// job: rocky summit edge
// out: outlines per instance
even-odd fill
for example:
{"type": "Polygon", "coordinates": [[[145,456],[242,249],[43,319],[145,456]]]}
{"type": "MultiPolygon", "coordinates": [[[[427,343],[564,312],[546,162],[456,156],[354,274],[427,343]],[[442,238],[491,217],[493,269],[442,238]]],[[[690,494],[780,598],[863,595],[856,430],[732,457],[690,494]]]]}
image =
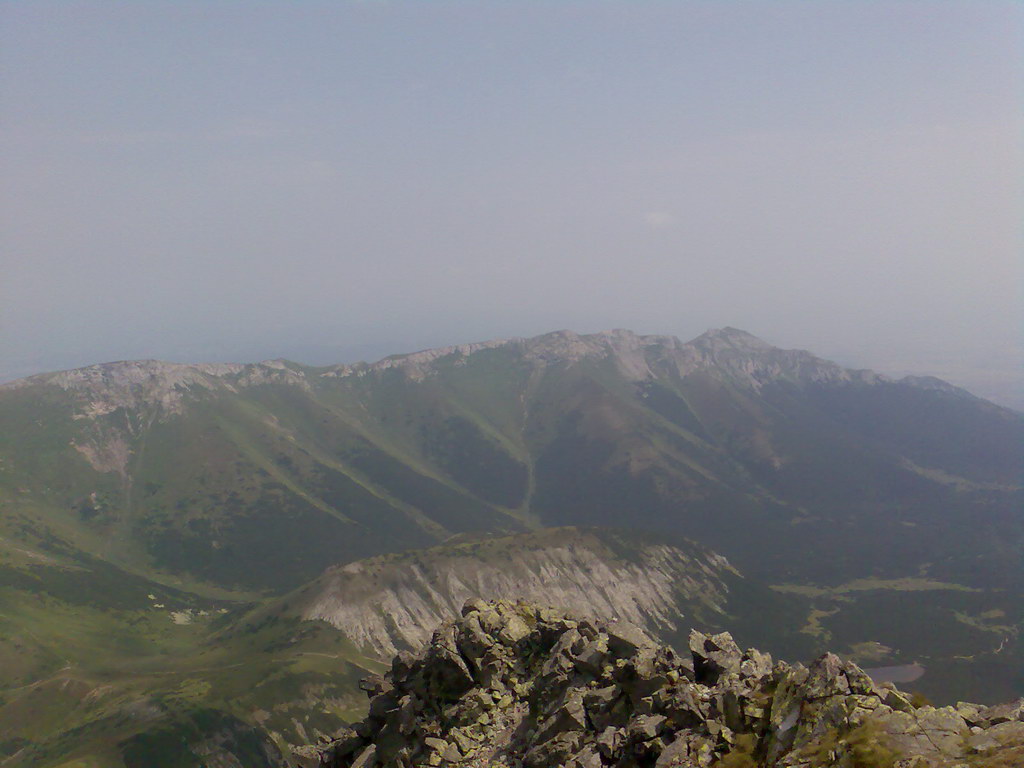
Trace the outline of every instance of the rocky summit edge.
{"type": "Polygon", "coordinates": [[[921,703],[889,685],[877,686],[862,669],[827,653],[808,666],[773,661],[769,655],[753,649],[742,652],[728,633],[708,635],[693,631],[686,656],[654,643],[642,630],[629,624],[578,619],[522,602],[470,600],[459,619],[443,624],[418,654],[400,653],[386,675],[365,679],[363,686],[370,698],[368,715],[329,743],[303,749],[294,757],[304,766],[330,768],[394,768],[420,766],[479,768],[715,767],[728,768],[930,768],[1018,766],[1024,764],[1024,700],[991,708],[968,704],[939,708],[921,703]]]}

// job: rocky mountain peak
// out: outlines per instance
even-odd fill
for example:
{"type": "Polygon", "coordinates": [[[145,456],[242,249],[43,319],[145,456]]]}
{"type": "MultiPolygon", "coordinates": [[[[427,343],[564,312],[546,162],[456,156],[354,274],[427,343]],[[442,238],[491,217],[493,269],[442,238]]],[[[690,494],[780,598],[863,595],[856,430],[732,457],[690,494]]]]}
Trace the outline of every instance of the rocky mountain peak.
{"type": "Polygon", "coordinates": [[[65,371],[41,374],[1,385],[0,389],[16,389],[37,385],[60,387],[78,401],[80,418],[97,418],[122,408],[131,411],[151,409],[154,414],[165,416],[182,412],[186,395],[190,392],[225,390],[236,392],[238,388],[275,381],[309,387],[299,366],[284,360],[272,360],[251,364],[221,363],[202,363],[186,364],[147,359],[103,363],[65,371]]]}
{"type": "MultiPolygon", "coordinates": [[[[284,383],[308,389],[316,382],[400,371],[412,381],[423,381],[445,370],[448,365],[463,366],[482,352],[506,349],[537,368],[574,365],[585,360],[598,361],[610,360],[627,379],[639,382],[657,378],[667,372],[681,377],[700,371],[758,391],[768,381],[781,380],[799,383],[877,383],[891,380],[870,371],[848,369],[803,350],[780,349],[739,328],[712,329],[686,343],[670,335],[642,335],[621,327],[587,335],[564,329],[529,338],[510,338],[428,349],[408,354],[393,355],[372,363],[339,364],[310,375],[304,367],[280,358],[246,365],[225,363],[185,364],[146,360],[112,362],[61,372],[42,374],[0,385],[2,391],[43,384],[58,386],[84,402],[83,415],[105,414],[122,407],[133,409],[150,406],[162,415],[180,413],[188,391],[230,390],[269,383],[284,383]]],[[[968,393],[933,377],[907,376],[899,383],[921,389],[964,395],[968,393]]]]}
{"type": "Polygon", "coordinates": [[[639,381],[654,377],[653,366],[656,360],[663,358],[671,350],[677,350],[683,346],[677,338],[668,336],[640,335],[625,329],[615,329],[592,334],[580,335],[567,330],[524,341],[524,349],[529,359],[544,364],[558,363],[571,364],[585,359],[598,360],[610,359],[626,378],[639,381]]]}
{"type": "Polygon", "coordinates": [[[827,653],[807,667],[777,662],[753,648],[742,652],[728,633],[709,635],[693,631],[685,655],[659,645],[631,624],[578,619],[523,602],[470,600],[459,619],[443,624],[418,654],[398,654],[386,675],[369,678],[362,683],[370,699],[367,716],[324,747],[308,749],[297,757],[306,765],[333,768],[381,768],[388,766],[486,766],[490,768],[595,768],[744,766],[748,768],[935,768],[954,765],[1020,765],[1024,754],[1024,700],[994,708],[966,704],[942,708],[918,706],[894,687],[878,687],[862,669],[827,653]]]}
{"type": "Polygon", "coordinates": [[[701,348],[719,351],[728,349],[742,352],[755,353],[775,349],[771,345],[750,333],[733,327],[726,327],[719,329],[711,329],[690,342],[690,345],[701,348]]]}
{"type": "Polygon", "coordinates": [[[758,389],[770,380],[786,380],[803,384],[827,382],[854,381],[873,383],[884,379],[869,371],[852,371],[802,350],[780,349],[741,329],[727,327],[710,330],[688,343],[669,335],[643,335],[621,328],[589,334],[563,330],[527,339],[515,339],[434,351],[428,361],[425,353],[395,360],[394,364],[404,368],[415,378],[424,378],[430,371],[422,365],[449,354],[468,356],[482,349],[498,346],[516,348],[527,361],[539,366],[570,365],[586,360],[610,360],[626,378],[635,381],[650,380],[670,370],[681,377],[703,370],[742,386],[758,389]]]}

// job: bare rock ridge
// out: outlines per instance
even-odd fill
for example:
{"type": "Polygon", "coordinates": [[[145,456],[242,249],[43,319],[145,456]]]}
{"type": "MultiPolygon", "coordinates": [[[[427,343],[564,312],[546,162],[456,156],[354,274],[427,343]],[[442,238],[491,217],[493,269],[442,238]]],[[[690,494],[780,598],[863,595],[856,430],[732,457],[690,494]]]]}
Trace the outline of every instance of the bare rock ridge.
{"type": "Polygon", "coordinates": [[[51,385],[78,396],[83,404],[76,418],[94,418],[111,413],[120,408],[133,412],[151,409],[156,413],[167,415],[181,413],[188,394],[221,391],[235,392],[240,388],[273,382],[280,382],[309,388],[304,374],[299,367],[280,361],[269,361],[248,365],[223,363],[201,364],[182,364],[150,360],[103,363],[72,370],[38,375],[0,385],[0,389],[18,389],[34,385],[51,385]]]}
{"type": "Polygon", "coordinates": [[[408,766],[623,768],[713,767],[784,768],[933,768],[1024,765],[1024,700],[992,708],[966,704],[942,708],[920,705],[893,687],[877,687],[861,669],[827,653],[807,667],[777,662],[755,649],[741,651],[727,633],[710,636],[693,631],[686,656],[656,644],[638,628],[625,623],[576,619],[522,602],[475,600],[464,605],[461,618],[443,624],[418,654],[399,653],[386,676],[366,679],[362,685],[370,697],[368,716],[327,744],[306,748],[294,757],[303,765],[330,768],[376,768],[408,766]]]}
{"type": "MultiPolygon", "coordinates": [[[[682,375],[712,368],[742,384],[758,389],[765,380],[782,378],[803,382],[885,382],[891,379],[869,371],[847,369],[802,350],[779,349],[742,330],[729,327],[709,331],[686,343],[673,336],[639,335],[622,328],[588,335],[562,330],[527,339],[512,338],[437,348],[408,354],[390,356],[374,363],[356,363],[314,369],[280,359],[250,364],[184,364],[147,360],[104,363],[68,371],[45,373],[0,385],[0,389],[15,389],[38,384],[52,385],[89,399],[82,416],[104,415],[120,407],[136,409],[144,405],[155,406],[167,415],[180,412],[185,394],[195,392],[237,389],[275,381],[310,389],[319,380],[366,376],[396,369],[414,381],[430,377],[439,361],[452,360],[461,365],[472,356],[488,350],[503,349],[516,353],[532,365],[571,364],[584,360],[610,360],[629,378],[640,382],[667,370],[682,375]]],[[[910,386],[960,393],[964,391],[933,377],[910,377],[900,381],[910,386]]]]}

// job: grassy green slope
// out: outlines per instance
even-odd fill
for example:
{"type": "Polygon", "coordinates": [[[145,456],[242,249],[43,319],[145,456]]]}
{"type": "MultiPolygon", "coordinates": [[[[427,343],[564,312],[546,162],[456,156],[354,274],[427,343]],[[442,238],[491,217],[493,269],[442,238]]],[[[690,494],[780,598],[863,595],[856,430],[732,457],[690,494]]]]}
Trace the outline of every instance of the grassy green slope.
{"type": "Polygon", "coordinates": [[[753,388],[729,370],[702,368],[685,374],[652,356],[653,378],[632,379],[613,356],[536,362],[514,344],[433,359],[425,368],[378,367],[336,377],[333,370],[288,367],[290,378],[250,381],[241,373],[182,391],[179,413],[139,396],[130,406],[94,408],[95,395],[46,384],[0,390],[0,498],[17,516],[55,530],[96,556],[167,583],[243,591],[279,592],[309,579],[330,563],[437,543],[458,532],[522,530],[540,524],[619,524],[681,532],[711,544],[750,571],[783,580],[844,581],[864,575],[900,575],[928,563],[950,580],[1020,580],[1019,469],[1024,420],[976,399],[894,383],[809,384],[780,376],[753,388]],[[996,546],[1000,555],[984,573],[976,573],[975,561],[996,546]],[[969,518],[977,533],[966,553],[959,526],[969,518]],[[915,409],[922,423],[918,437],[906,413],[915,409]],[[839,534],[844,551],[828,552],[839,534]],[[972,448],[935,448],[943,442],[972,448]]]}
{"type": "MultiPolygon", "coordinates": [[[[0,495],[10,516],[18,515],[28,527],[53,528],[101,558],[168,583],[204,585],[242,591],[279,591],[305,581],[330,564],[380,552],[426,545],[465,530],[520,529],[527,472],[522,464],[507,453],[497,439],[481,434],[459,408],[446,408],[442,397],[430,410],[432,424],[417,423],[413,437],[366,416],[366,407],[338,389],[321,397],[288,385],[267,385],[236,392],[204,393],[190,401],[184,413],[158,416],[117,411],[91,419],[80,418],[69,396],[41,387],[45,408],[34,410],[26,388],[0,399],[6,445],[1,444],[0,495]],[[94,454],[119,452],[124,459],[120,468],[92,467],[75,444],[97,446],[94,454]]],[[[13,541],[22,537],[17,526],[7,526],[13,541]]],[[[377,401],[369,404],[383,411],[388,404],[377,401]]]]}
{"type": "Polygon", "coordinates": [[[364,658],[341,634],[326,624],[276,619],[235,631],[236,620],[251,608],[250,604],[211,600],[151,583],[93,559],[83,558],[73,567],[38,566],[6,567],[0,598],[0,765],[40,767],[70,765],[122,768],[200,765],[193,750],[214,731],[233,723],[253,750],[269,736],[280,746],[306,743],[348,720],[361,705],[355,682],[369,670],[380,669],[379,660],[364,658]]]}

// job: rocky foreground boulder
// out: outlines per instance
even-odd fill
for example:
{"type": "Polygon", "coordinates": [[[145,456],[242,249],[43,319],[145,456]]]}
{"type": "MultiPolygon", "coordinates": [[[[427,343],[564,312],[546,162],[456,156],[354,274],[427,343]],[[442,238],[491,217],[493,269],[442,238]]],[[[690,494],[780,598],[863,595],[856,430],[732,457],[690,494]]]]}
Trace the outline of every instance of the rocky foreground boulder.
{"type": "Polygon", "coordinates": [[[406,768],[411,766],[503,768],[601,767],[842,768],[967,768],[1024,766],[1024,700],[992,708],[962,703],[954,707],[916,706],[909,696],[889,686],[877,686],[861,669],[828,653],[807,666],[777,662],[755,649],[741,651],[727,632],[711,636],[693,631],[685,656],[659,645],[631,624],[576,619],[525,603],[469,601],[458,620],[443,624],[419,654],[398,654],[388,674],[363,681],[371,702],[365,719],[297,759],[304,765],[328,768],[406,768]]]}

